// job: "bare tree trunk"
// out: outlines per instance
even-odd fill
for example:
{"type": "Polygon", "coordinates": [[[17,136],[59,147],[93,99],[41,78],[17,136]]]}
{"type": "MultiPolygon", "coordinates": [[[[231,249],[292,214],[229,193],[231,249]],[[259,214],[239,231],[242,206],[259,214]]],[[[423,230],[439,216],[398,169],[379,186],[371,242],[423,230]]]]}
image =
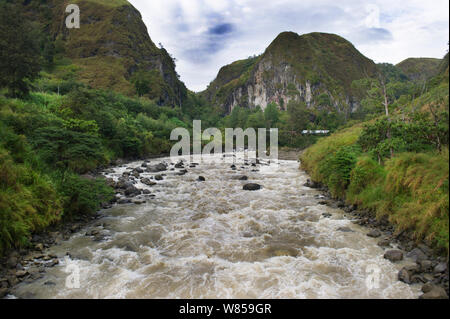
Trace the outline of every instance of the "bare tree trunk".
{"type": "MultiPolygon", "coordinates": [[[[391,140],[391,131],[390,126],[391,120],[389,114],[389,103],[386,88],[384,81],[384,80],[381,79],[382,91],[383,91],[384,101],[385,113],[388,120],[389,126],[387,130],[387,136],[388,140],[391,140]]],[[[391,159],[394,155],[394,152],[392,146],[390,148],[390,153],[391,159]]]]}

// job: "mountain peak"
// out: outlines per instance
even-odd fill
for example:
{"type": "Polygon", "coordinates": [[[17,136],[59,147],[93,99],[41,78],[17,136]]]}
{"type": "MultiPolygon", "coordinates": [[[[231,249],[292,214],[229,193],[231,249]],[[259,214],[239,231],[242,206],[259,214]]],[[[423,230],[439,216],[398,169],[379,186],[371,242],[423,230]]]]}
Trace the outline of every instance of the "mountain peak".
{"type": "Polygon", "coordinates": [[[327,95],[328,107],[338,108],[343,105],[347,105],[345,112],[350,112],[357,107],[352,100],[351,83],[355,80],[370,76],[376,76],[377,68],[374,62],[361,54],[350,42],[335,34],[317,32],[300,35],[294,32],[281,32],[272,42],[261,56],[245,60],[238,61],[222,68],[217,77],[203,94],[209,100],[214,104],[222,106],[225,113],[230,112],[234,106],[253,107],[259,106],[265,108],[269,103],[274,102],[284,109],[290,101],[303,101],[310,107],[318,106],[318,97],[322,95],[321,101],[327,95]]]}

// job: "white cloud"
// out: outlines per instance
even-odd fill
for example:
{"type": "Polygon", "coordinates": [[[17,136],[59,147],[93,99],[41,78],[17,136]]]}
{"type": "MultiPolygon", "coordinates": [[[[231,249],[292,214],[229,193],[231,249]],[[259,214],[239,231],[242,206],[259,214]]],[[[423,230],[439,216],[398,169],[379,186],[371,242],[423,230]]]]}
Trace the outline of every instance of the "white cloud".
{"type": "Polygon", "coordinates": [[[213,80],[221,66],[254,54],[260,54],[281,31],[293,31],[300,34],[314,31],[336,33],[350,40],[363,54],[377,62],[397,63],[408,57],[442,57],[447,49],[447,44],[449,37],[449,2],[445,0],[424,1],[420,0],[374,0],[369,3],[356,0],[274,0],[270,1],[240,0],[129,0],[141,13],[149,31],[150,36],[155,43],[161,42],[169,52],[177,58],[177,69],[182,79],[190,89],[197,91],[205,89],[207,84],[213,80]]]}

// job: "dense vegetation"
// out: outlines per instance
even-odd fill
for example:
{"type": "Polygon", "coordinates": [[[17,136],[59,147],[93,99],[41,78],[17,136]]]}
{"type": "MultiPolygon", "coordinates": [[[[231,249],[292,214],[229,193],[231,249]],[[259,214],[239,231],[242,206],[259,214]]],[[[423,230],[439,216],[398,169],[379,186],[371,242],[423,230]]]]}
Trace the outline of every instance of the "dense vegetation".
{"type": "MultiPolygon", "coordinates": [[[[334,107],[327,93],[316,95],[316,107],[308,107],[302,99],[292,100],[286,105],[269,104],[265,109],[235,106],[230,114],[225,115],[219,105],[207,102],[209,93],[222,100],[237,85],[245,83],[261,57],[252,57],[223,68],[220,77],[209,86],[216,92],[197,94],[187,91],[175,72],[175,60],[162,48],[156,48],[139,22],[134,21],[131,26],[123,23],[123,11],[137,17],[137,13],[122,0],[110,1],[80,1],[86,10],[101,21],[97,38],[89,38],[89,28],[74,38],[71,33],[64,35],[50,21],[61,3],[53,7],[46,1],[0,1],[0,255],[9,249],[28,245],[32,234],[65,219],[72,219],[95,212],[114,195],[103,179],[94,179],[89,173],[122,158],[133,159],[170,152],[170,133],[176,126],[191,129],[193,119],[202,119],[202,127],[235,128],[279,128],[279,146],[304,148],[318,142],[303,155],[303,164],[315,180],[328,184],[333,194],[374,211],[380,216],[387,215],[403,229],[414,229],[418,238],[427,237],[441,247],[448,248],[448,54],[439,66],[440,74],[425,83],[410,81],[401,70],[390,64],[378,65],[378,75],[351,82],[342,71],[351,67],[353,48],[347,41],[334,36],[331,44],[327,42],[331,35],[313,34],[301,39],[290,33],[283,34],[269,50],[279,62],[283,59],[282,46],[292,46],[299,50],[306,48],[310,54],[325,56],[320,62],[320,71],[345,61],[337,81],[322,71],[319,76],[335,90],[351,91],[360,106],[357,111],[349,114],[334,107]],[[325,139],[301,134],[306,129],[327,129],[337,133],[325,139]],[[338,56],[333,56],[321,49],[324,45],[338,46],[338,56]],[[119,47],[105,47],[98,51],[95,43],[122,43],[119,47]],[[155,64],[161,63],[163,72],[155,71],[155,64]],[[108,33],[110,23],[118,28],[108,33]],[[126,35],[131,30],[135,33],[131,38],[126,35]],[[314,44],[317,39],[322,47],[314,44]]],[[[318,75],[307,65],[296,66],[296,70],[313,82],[318,75]]],[[[353,57],[374,74],[374,64],[358,54],[353,57]]]]}
{"type": "Polygon", "coordinates": [[[207,123],[217,122],[215,117],[202,100],[191,94],[184,100],[181,108],[177,105],[162,106],[164,91],[167,87],[166,81],[159,87],[155,87],[156,80],[147,78],[146,71],[138,73],[133,79],[136,86],[144,90],[131,98],[110,90],[95,89],[81,81],[75,75],[77,68],[59,48],[59,39],[50,40],[45,37],[46,31],[30,19],[25,18],[24,10],[19,6],[0,1],[0,61],[1,70],[0,87],[0,255],[9,248],[27,246],[32,233],[41,230],[64,219],[70,219],[96,212],[103,202],[108,202],[113,194],[112,189],[106,186],[105,181],[82,175],[106,165],[119,158],[140,158],[153,154],[169,153],[171,146],[169,139],[171,130],[176,127],[190,127],[193,118],[202,119],[207,123]]]}
{"type": "MultiPolygon", "coordinates": [[[[378,218],[385,216],[397,227],[397,231],[410,230],[417,239],[426,239],[440,249],[448,251],[449,229],[449,101],[448,62],[447,67],[442,73],[428,81],[426,92],[411,100],[411,96],[393,94],[389,98],[392,102],[389,106],[388,116],[382,116],[341,130],[329,137],[323,139],[306,151],[301,157],[302,165],[311,175],[313,179],[328,186],[333,196],[343,198],[347,201],[374,212],[378,218]]],[[[384,108],[380,93],[380,88],[374,84],[377,80],[367,80],[373,83],[363,104],[380,110],[384,108]]]]}

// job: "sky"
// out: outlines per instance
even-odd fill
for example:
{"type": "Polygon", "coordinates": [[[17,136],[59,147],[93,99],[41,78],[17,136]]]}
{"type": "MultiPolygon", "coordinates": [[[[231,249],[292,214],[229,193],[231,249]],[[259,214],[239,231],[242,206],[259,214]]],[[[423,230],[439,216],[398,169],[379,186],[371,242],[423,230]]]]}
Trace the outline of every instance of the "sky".
{"type": "Polygon", "coordinates": [[[177,71],[188,88],[197,92],[205,89],[216,76],[220,68],[235,61],[263,53],[278,34],[284,31],[291,31],[301,34],[313,32],[324,32],[337,34],[352,42],[359,51],[377,63],[386,62],[396,64],[409,57],[427,57],[442,58],[448,50],[449,30],[449,0],[375,0],[371,1],[349,0],[129,0],[141,13],[150,35],[155,45],[161,43],[167,51],[176,58],[177,71]]]}

